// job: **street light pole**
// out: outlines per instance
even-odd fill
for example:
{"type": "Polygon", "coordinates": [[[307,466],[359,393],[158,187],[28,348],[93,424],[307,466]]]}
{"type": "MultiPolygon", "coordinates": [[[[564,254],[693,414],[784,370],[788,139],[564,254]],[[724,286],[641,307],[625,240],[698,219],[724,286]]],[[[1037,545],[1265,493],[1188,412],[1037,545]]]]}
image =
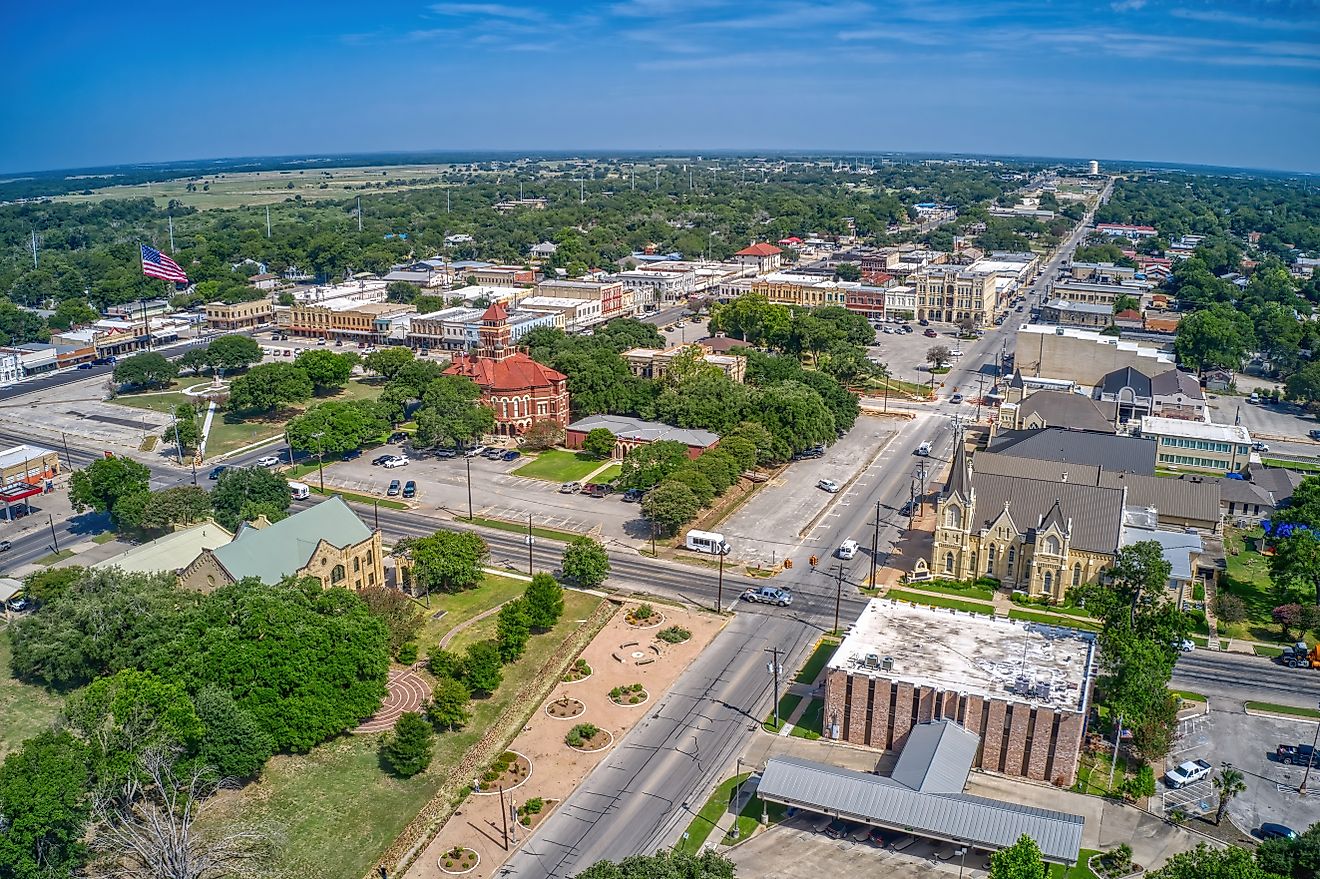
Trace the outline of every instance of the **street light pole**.
{"type": "Polygon", "coordinates": [[[876,516],[874,524],[873,539],[871,554],[870,587],[876,588],[878,545],[881,511],[881,501],[876,501],[876,516]]]}
{"type": "Polygon", "coordinates": [[[725,552],[720,552],[718,557],[719,563],[718,569],[717,590],[717,600],[715,609],[717,613],[723,613],[722,590],[723,580],[724,560],[725,552]]]}
{"type": "Polygon", "coordinates": [[[471,474],[470,467],[471,459],[465,456],[467,484],[468,508],[469,515],[468,519],[471,523],[474,517],[473,510],[471,474]]]}
{"type": "Polygon", "coordinates": [[[837,635],[840,631],[840,615],[842,584],[844,577],[844,566],[841,561],[835,568],[836,578],[836,597],[833,633],[837,635]]]}
{"type": "Polygon", "coordinates": [[[532,514],[528,511],[528,528],[526,541],[528,549],[528,577],[532,576],[533,572],[533,544],[532,521],[532,514]]]}
{"type": "Polygon", "coordinates": [[[775,730],[777,733],[780,728],[780,714],[779,707],[780,699],[779,695],[780,685],[780,675],[779,648],[776,646],[769,648],[765,648],[765,652],[772,652],[772,662],[769,669],[773,677],[774,687],[774,712],[775,730]]]}
{"type": "Polygon", "coordinates": [[[317,440],[318,452],[318,474],[320,485],[320,493],[324,496],[325,490],[323,472],[323,446],[321,440],[324,434],[323,432],[317,432],[312,435],[317,440]]]}
{"type": "Polygon", "coordinates": [[[1299,788],[1299,795],[1306,795],[1306,784],[1309,778],[1309,771],[1315,759],[1316,748],[1320,743],[1320,721],[1316,726],[1316,730],[1313,742],[1312,751],[1308,758],[1306,768],[1303,779],[1299,788]]]}
{"type": "Polygon", "coordinates": [[[66,454],[66,464],[71,472],[73,469],[69,447],[65,433],[61,430],[61,436],[66,454]]]}
{"type": "Polygon", "coordinates": [[[48,515],[48,522],[52,536],[54,547],[54,551],[57,555],[60,552],[57,534],[53,525],[53,515],[48,515]]]}

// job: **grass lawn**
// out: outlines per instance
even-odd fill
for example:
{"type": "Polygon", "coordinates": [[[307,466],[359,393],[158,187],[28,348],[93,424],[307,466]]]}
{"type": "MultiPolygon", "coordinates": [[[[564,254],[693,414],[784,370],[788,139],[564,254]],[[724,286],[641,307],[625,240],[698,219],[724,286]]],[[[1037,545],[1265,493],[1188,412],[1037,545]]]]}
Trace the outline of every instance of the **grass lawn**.
{"type": "Polygon", "coordinates": [[[1101,853],[1097,850],[1081,849],[1078,856],[1078,862],[1075,866],[1068,868],[1055,864],[1050,865],[1049,879],[1101,879],[1087,865],[1090,858],[1101,853]]]}
{"type": "Polygon", "coordinates": [[[1282,655],[1282,648],[1267,646],[1258,644],[1253,646],[1254,655],[1274,658],[1282,655]]]}
{"type": "Polygon", "coordinates": [[[405,781],[391,777],[381,770],[377,752],[381,735],[345,736],[314,749],[309,755],[276,756],[265,768],[260,781],[216,800],[203,813],[199,823],[204,828],[238,815],[245,821],[264,822],[280,830],[285,837],[279,865],[289,874],[312,879],[362,879],[379,855],[450,776],[466,751],[478,740],[554,650],[600,602],[597,597],[570,592],[565,595],[565,614],[552,632],[532,637],[524,658],[504,669],[504,682],[493,697],[472,702],[472,719],[463,730],[438,736],[433,763],[427,771],[405,781]]]}
{"type": "Polygon", "coordinates": [[[1174,695],[1184,700],[1189,701],[1203,703],[1208,702],[1207,698],[1203,694],[1186,691],[1172,691],[1174,695]]]}
{"type": "Polygon", "coordinates": [[[906,394],[924,399],[930,397],[931,391],[929,384],[908,382],[890,377],[889,379],[868,379],[865,384],[865,388],[868,394],[883,396],[886,383],[891,393],[906,394]]]}
{"type": "Polygon", "coordinates": [[[556,482],[580,481],[604,462],[600,459],[581,452],[553,449],[541,453],[534,459],[513,471],[513,475],[556,482]]]}
{"type": "Polygon", "coordinates": [[[988,602],[993,599],[993,590],[969,585],[965,586],[935,581],[927,581],[925,582],[909,584],[908,588],[925,592],[937,592],[974,600],[979,600],[988,602]]]}
{"type": "Polygon", "coordinates": [[[521,595],[528,585],[527,581],[491,574],[487,574],[478,588],[454,594],[432,593],[430,600],[431,606],[429,610],[419,601],[419,606],[426,620],[418,637],[419,650],[423,656],[437,645],[441,637],[459,625],[487,610],[521,595]],[[441,610],[446,612],[437,619],[430,618],[441,610]]]}
{"type": "Polygon", "coordinates": [[[66,549],[62,549],[57,552],[51,553],[36,560],[36,564],[47,566],[71,557],[75,554],[72,550],[66,549]]]}
{"type": "Polygon", "coordinates": [[[821,671],[832,656],[839,642],[826,640],[818,644],[811,655],[793,680],[799,683],[813,684],[821,671]]]}
{"type": "Polygon", "coordinates": [[[1306,718],[1320,718],[1320,711],[1313,708],[1305,708],[1258,701],[1248,701],[1244,703],[1246,708],[1256,710],[1306,718]]]}
{"type": "Polygon", "coordinates": [[[1271,610],[1278,603],[1271,595],[1272,588],[1267,558],[1254,549],[1262,535],[1262,530],[1240,531],[1226,527],[1224,541],[1227,569],[1220,587],[1243,600],[1248,618],[1244,623],[1219,623],[1220,634],[1235,638],[1254,641],[1277,642],[1281,638],[1278,626],[1272,622],[1271,610]]]}
{"type": "MultiPolygon", "coordinates": [[[[459,520],[473,524],[521,534],[527,534],[526,522],[521,523],[478,516],[470,518],[466,517],[459,517],[459,520]]],[[[541,527],[533,525],[531,534],[535,537],[565,542],[569,542],[584,535],[577,533],[541,527]]]]}
{"type": "Polygon", "coordinates": [[[378,498],[344,491],[331,487],[322,492],[318,486],[309,486],[311,493],[326,496],[340,496],[347,502],[353,502],[370,506],[377,503],[381,507],[397,510],[406,510],[410,508],[406,503],[385,498],[378,498]]]}
{"type": "Polygon", "coordinates": [[[929,595],[897,589],[891,589],[886,593],[886,597],[937,607],[948,608],[977,613],[993,615],[993,608],[991,604],[970,601],[966,601],[935,595],[929,595]]]}
{"type": "Polygon", "coordinates": [[[593,481],[598,483],[605,484],[611,483],[618,479],[622,472],[622,468],[621,464],[616,464],[609,467],[594,477],[593,481]]]}
{"type": "Polygon", "coordinates": [[[778,732],[791,715],[803,698],[799,694],[787,693],[780,698],[779,705],[780,724],[776,725],[773,711],[768,715],[763,724],[763,728],[769,732],[778,732]]]}
{"type": "Polygon", "coordinates": [[[764,809],[767,819],[767,826],[778,823],[783,820],[787,807],[777,803],[765,803],[753,794],[747,798],[741,811],[735,821],[735,826],[738,832],[738,837],[733,836],[731,827],[730,833],[726,835],[723,841],[724,845],[733,845],[740,839],[746,839],[752,835],[760,824],[760,818],[764,809]]]}
{"type": "Polygon", "coordinates": [[[23,683],[12,676],[10,669],[11,647],[8,633],[0,629],[0,762],[9,753],[17,749],[22,741],[34,736],[51,725],[62,707],[63,697],[41,687],[23,683]]]}
{"type": "Polygon", "coordinates": [[[118,535],[112,531],[107,531],[92,537],[91,540],[98,545],[102,545],[116,539],[118,535]]]}
{"type": "Polygon", "coordinates": [[[1262,458],[1262,462],[1265,466],[1303,471],[1320,471],[1320,465],[1312,463],[1306,462],[1291,461],[1278,459],[1262,458]]]}
{"type": "Polygon", "coordinates": [[[695,854],[699,851],[715,828],[720,819],[731,807],[737,786],[750,777],[750,772],[731,777],[720,783],[690,823],[684,835],[675,847],[677,851],[695,854]]]}
{"type": "Polygon", "coordinates": [[[1051,625],[1069,627],[1089,631],[1100,631],[1100,625],[1093,621],[1039,611],[1031,611],[1015,608],[1009,611],[1009,619],[1036,622],[1051,625]]]}
{"type": "Polygon", "coordinates": [[[821,732],[823,724],[824,699],[812,698],[790,733],[791,736],[813,740],[821,738],[821,732]]]}

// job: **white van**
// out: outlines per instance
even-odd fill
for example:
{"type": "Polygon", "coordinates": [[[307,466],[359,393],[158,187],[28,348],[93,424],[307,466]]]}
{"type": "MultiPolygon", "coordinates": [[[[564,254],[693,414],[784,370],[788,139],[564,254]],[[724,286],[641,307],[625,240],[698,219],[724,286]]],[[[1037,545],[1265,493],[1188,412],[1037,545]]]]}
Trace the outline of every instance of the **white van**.
{"type": "Polygon", "coordinates": [[[727,555],[731,548],[720,533],[692,530],[687,533],[685,541],[685,548],[694,551],[717,555],[727,555]]]}
{"type": "Polygon", "coordinates": [[[288,483],[291,496],[296,500],[305,499],[309,497],[310,493],[309,485],[299,482],[292,481],[288,483]]]}
{"type": "Polygon", "coordinates": [[[855,557],[859,548],[858,542],[851,539],[847,539],[838,547],[837,554],[839,558],[846,560],[850,560],[855,557]]]}

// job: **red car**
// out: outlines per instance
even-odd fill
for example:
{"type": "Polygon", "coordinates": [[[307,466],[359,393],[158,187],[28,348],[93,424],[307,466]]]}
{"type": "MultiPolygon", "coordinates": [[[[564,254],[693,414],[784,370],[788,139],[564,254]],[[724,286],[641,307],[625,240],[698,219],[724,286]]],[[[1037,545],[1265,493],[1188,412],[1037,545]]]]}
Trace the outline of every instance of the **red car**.
{"type": "Polygon", "coordinates": [[[928,328],[924,331],[923,335],[930,338],[936,338],[939,334],[933,329],[928,328]]]}

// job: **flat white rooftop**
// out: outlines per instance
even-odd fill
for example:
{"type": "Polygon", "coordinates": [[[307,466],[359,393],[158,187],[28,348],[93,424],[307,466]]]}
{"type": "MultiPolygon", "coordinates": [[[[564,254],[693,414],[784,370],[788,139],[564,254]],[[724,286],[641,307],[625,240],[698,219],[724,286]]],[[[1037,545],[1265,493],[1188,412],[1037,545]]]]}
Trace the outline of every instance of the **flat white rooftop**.
{"type": "Polygon", "coordinates": [[[1153,416],[1142,416],[1141,431],[1142,435],[1179,437],[1230,443],[1249,444],[1251,441],[1248,429],[1243,426],[1208,423],[1181,419],[1153,416]]]}
{"type": "Polygon", "coordinates": [[[925,606],[880,597],[870,601],[830,661],[829,666],[851,673],[962,693],[1031,704],[1066,711],[1081,711],[1086,704],[1094,647],[1094,637],[1073,630],[925,606]]]}

